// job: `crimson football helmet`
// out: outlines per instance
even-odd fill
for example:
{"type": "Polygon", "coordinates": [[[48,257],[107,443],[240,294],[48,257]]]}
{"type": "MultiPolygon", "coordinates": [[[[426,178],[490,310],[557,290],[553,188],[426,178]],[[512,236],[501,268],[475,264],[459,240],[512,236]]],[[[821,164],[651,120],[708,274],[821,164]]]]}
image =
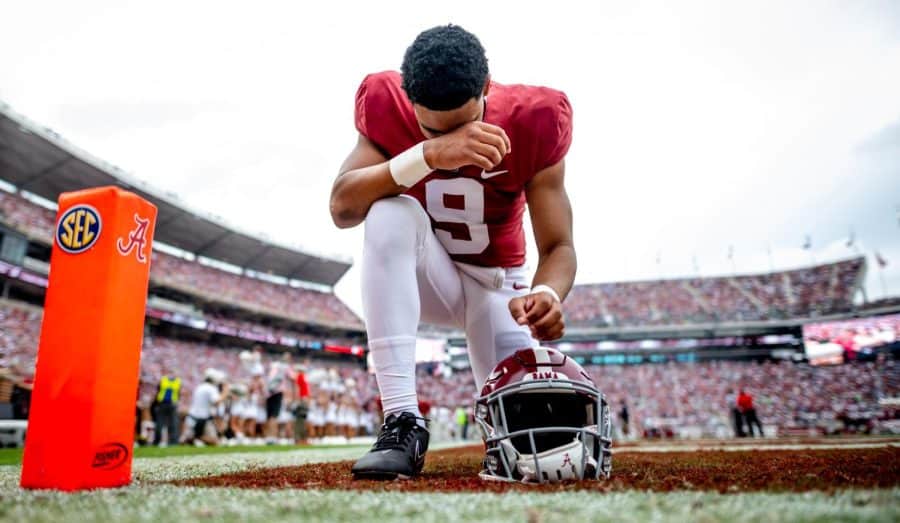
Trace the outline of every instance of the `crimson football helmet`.
{"type": "Polygon", "coordinates": [[[480,478],[485,479],[537,483],[573,480],[608,478],[611,470],[611,423],[609,405],[589,376],[578,363],[557,350],[540,347],[520,350],[497,365],[487,379],[476,403],[475,418],[482,431],[486,453],[480,478]]]}

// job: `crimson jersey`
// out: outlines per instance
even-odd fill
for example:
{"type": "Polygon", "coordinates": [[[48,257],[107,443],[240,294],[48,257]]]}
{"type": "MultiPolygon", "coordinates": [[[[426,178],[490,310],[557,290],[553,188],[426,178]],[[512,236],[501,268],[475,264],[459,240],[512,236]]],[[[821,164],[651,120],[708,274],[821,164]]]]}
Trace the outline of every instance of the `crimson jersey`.
{"type": "MultiPolygon", "coordinates": [[[[524,187],[536,173],[560,161],[570,147],[572,132],[572,109],[564,93],[549,88],[520,85],[503,85],[492,81],[483,121],[503,128],[509,137],[512,152],[487,173],[477,166],[467,166],[455,171],[436,170],[405,192],[416,198],[430,216],[433,230],[454,261],[489,267],[515,267],[525,263],[525,240],[522,222],[525,205],[524,187]]],[[[355,127],[390,159],[426,138],[418,125],[412,105],[402,88],[400,74],[392,70],[367,76],[359,87],[356,98],[355,127]]]]}

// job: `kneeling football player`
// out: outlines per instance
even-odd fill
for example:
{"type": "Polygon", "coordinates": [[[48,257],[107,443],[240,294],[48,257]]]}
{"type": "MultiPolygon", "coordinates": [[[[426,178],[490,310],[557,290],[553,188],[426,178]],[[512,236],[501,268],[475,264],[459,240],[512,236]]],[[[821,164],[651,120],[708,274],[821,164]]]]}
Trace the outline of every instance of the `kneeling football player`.
{"type": "Polygon", "coordinates": [[[458,26],[448,25],[425,30],[406,51],[400,73],[390,71],[370,74],[359,87],[355,102],[356,145],[344,162],[332,190],[330,206],[334,223],[343,228],[365,223],[362,275],[363,314],[386,419],[374,447],[352,467],[353,476],[368,478],[414,477],[421,470],[430,437],[418,408],[415,378],[415,340],[419,322],[458,327],[466,332],[470,361],[476,384],[481,387],[496,364],[520,349],[538,347],[539,341],[559,339],[565,330],[560,300],[571,290],[576,268],[570,204],[564,186],[564,159],[572,139],[572,109],[565,94],[551,88],[493,83],[484,50],[476,37],[458,26]],[[527,202],[539,255],[534,281],[527,281],[523,216],[527,202]]]}

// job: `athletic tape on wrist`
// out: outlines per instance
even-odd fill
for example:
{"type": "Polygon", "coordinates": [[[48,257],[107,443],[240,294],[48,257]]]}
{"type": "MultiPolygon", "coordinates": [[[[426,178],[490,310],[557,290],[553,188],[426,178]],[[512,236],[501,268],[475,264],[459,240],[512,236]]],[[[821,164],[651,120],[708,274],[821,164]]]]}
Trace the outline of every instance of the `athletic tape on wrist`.
{"type": "Polygon", "coordinates": [[[531,289],[531,294],[535,294],[541,292],[545,292],[549,294],[559,303],[561,303],[561,300],[557,292],[551,287],[547,285],[541,284],[536,286],[531,289]]]}
{"type": "Polygon", "coordinates": [[[406,187],[411,187],[431,173],[433,169],[428,166],[424,154],[424,142],[420,142],[391,159],[389,163],[389,169],[392,177],[397,184],[406,187]]]}

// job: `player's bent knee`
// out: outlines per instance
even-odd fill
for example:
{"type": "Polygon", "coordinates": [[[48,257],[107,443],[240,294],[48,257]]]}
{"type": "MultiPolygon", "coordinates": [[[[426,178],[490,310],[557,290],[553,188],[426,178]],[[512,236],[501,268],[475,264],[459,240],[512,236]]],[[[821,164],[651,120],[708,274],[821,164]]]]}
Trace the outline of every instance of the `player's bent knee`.
{"type": "Polygon", "coordinates": [[[366,223],[373,221],[379,222],[388,221],[392,224],[400,222],[417,224],[427,217],[420,205],[417,201],[411,198],[403,196],[396,196],[377,200],[371,205],[366,217],[366,223]]]}
{"type": "Polygon", "coordinates": [[[415,240],[422,227],[428,226],[427,218],[417,201],[404,197],[391,197],[376,201],[371,206],[365,220],[365,240],[368,247],[392,249],[404,245],[415,245],[415,240]]]}
{"type": "Polygon", "coordinates": [[[497,333],[494,340],[495,356],[496,360],[499,361],[521,349],[526,348],[533,347],[537,345],[533,338],[522,329],[517,331],[508,331],[497,333]]]}

